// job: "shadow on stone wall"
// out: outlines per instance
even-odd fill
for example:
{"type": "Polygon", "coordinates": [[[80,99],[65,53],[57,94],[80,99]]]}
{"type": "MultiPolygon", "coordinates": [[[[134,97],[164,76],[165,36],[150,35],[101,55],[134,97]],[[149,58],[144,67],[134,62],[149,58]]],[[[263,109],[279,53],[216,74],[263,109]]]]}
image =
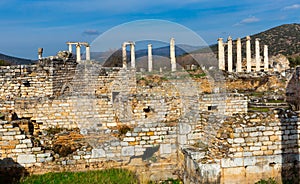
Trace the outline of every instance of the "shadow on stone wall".
{"type": "Polygon", "coordinates": [[[16,162],[11,158],[5,158],[1,160],[0,161],[0,183],[6,184],[10,184],[19,183],[20,179],[25,176],[28,176],[29,174],[24,167],[16,162]]]}
{"type": "Polygon", "coordinates": [[[281,121],[281,125],[280,129],[281,133],[281,141],[282,149],[281,147],[282,155],[282,164],[283,162],[281,173],[282,183],[299,183],[300,176],[299,171],[300,173],[299,147],[299,128],[298,128],[300,104],[300,67],[297,67],[286,87],[286,100],[292,107],[293,111],[285,110],[281,109],[278,113],[278,115],[281,121]]]}

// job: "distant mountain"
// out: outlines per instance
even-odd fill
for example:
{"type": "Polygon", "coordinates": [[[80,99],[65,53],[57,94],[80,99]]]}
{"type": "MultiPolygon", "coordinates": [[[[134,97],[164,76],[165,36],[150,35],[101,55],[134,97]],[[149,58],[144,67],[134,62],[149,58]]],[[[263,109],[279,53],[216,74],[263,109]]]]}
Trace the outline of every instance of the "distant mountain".
{"type": "MultiPolygon", "coordinates": [[[[280,54],[287,56],[293,56],[300,55],[300,24],[284,24],[259,33],[258,34],[250,35],[251,39],[251,43],[252,53],[253,55],[254,53],[255,38],[259,38],[260,42],[261,48],[263,48],[263,45],[268,45],[269,51],[269,55],[272,56],[280,54]]],[[[215,44],[211,46],[211,48],[216,54],[217,52],[217,44],[215,44]]],[[[246,37],[242,38],[243,48],[243,52],[245,52],[245,43],[246,37]]],[[[232,51],[235,52],[235,49],[232,51]]],[[[263,49],[260,51],[263,52],[263,49]]]]}
{"type": "Polygon", "coordinates": [[[34,63],[35,61],[29,59],[25,59],[16,57],[10,56],[4,54],[0,54],[0,65],[22,65],[20,64],[24,65],[34,63]]]}

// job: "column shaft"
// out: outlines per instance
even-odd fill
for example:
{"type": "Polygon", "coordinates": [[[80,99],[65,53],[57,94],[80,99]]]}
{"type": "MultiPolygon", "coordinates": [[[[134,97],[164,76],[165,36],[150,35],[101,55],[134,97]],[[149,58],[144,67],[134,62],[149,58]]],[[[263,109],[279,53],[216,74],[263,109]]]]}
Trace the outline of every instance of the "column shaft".
{"type": "Polygon", "coordinates": [[[131,68],[135,68],[135,44],[133,43],[130,44],[131,56],[131,68]]]}
{"type": "Polygon", "coordinates": [[[259,40],[257,37],[255,40],[255,55],[256,67],[256,71],[260,71],[260,61],[261,63],[260,55],[260,51],[259,40]]]}
{"type": "Polygon", "coordinates": [[[242,58],[241,54],[242,56],[241,49],[241,40],[242,39],[238,38],[236,43],[237,45],[237,59],[236,72],[242,72],[242,58]]]}
{"type": "Polygon", "coordinates": [[[171,71],[174,72],[176,71],[176,64],[175,49],[175,42],[174,38],[171,38],[170,43],[170,53],[171,67],[171,71]]]}
{"type": "Polygon", "coordinates": [[[80,48],[81,47],[79,43],[77,44],[76,45],[76,60],[77,62],[81,61],[81,54],[80,51],[81,53],[80,48]]]}
{"type": "Polygon", "coordinates": [[[250,36],[247,36],[246,39],[246,63],[247,67],[246,71],[249,72],[251,72],[251,66],[252,68],[251,61],[251,44],[250,40],[251,40],[250,36]]]}
{"type": "Polygon", "coordinates": [[[90,60],[90,46],[88,44],[86,47],[86,60],[90,60]]]}
{"type": "Polygon", "coordinates": [[[269,65],[268,50],[268,46],[266,45],[264,45],[264,71],[268,71],[269,67],[268,69],[269,65]]]}
{"type": "Polygon", "coordinates": [[[69,52],[73,53],[72,52],[72,44],[68,44],[69,48],[69,52]]]}
{"type": "Polygon", "coordinates": [[[227,42],[228,46],[228,72],[232,72],[233,64],[232,49],[232,38],[230,37],[228,37],[228,44],[227,42]]]}
{"type": "Polygon", "coordinates": [[[153,64],[152,61],[153,63],[152,58],[152,45],[150,44],[148,44],[148,72],[152,72],[153,68],[153,64]]]}
{"type": "Polygon", "coordinates": [[[218,52],[219,68],[221,70],[225,70],[225,60],[224,47],[223,40],[224,39],[220,38],[218,40],[218,52]]]}
{"type": "Polygon", "coordinates": [[[122,60],[123,68],[127,68],[127,57],[126,50],[126,46],[125,42],[122,46],[122,60]]]}

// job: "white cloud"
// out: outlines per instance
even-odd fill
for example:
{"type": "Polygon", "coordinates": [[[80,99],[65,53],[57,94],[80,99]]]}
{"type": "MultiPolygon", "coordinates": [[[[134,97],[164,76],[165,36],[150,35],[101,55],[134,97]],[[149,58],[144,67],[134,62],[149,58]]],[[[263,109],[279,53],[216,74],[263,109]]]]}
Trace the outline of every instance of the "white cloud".
{"type": "Polygon", "coordinates": [[[300,4],[295,4],[293,5],[284,7],[283,10],[288,10],[299,9],[300,8],[300,4]]]}
{"type": "Polygon", "coordinates": [[[256,22],[261,21],[259,19],[254,16],[253,16],[246,18],[239,22],[242,24],[244,24],[256,22]]]}
{"type": "Polygon", "coordinates": [[[260,21],[260,19],[254,16],[249,16],[251,17],[246,18],[235,24],[234,25],[234,26],[238,26],[251,23],[258,22],[260,21]]]}

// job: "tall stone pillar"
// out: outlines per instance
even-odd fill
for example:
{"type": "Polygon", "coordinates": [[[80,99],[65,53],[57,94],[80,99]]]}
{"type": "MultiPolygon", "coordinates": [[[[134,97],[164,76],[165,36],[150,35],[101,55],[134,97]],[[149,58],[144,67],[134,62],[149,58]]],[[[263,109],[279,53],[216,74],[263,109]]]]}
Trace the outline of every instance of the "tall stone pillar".
{"type": "Polygon", "coordinates": [[[170,53],[171,67],[171,71],[174,72],[176,71],[176,64],[175,49],[175,42],[174,38],[171,38],[170,43],[170,53]]]}
{"type": "Polygon", "coordinates": [[[150,44],[148,44],[148,72],[152,72],[153,68],[153,64],[152,61],[153,63],[152,58],[152,45],[150,44]]]}
{"type": "Polygon", "coordinates": [[[268,45],[264,45],[264,71],[268,71],[269,67],[268,69],[269,65],[268,50],[268,45]]]}
{"type": "Polygon", "coordinates": [[[238,38],[236,43],[237,47],[237,59],[236,72],[242,72],[242,58],[241,54],[242,56],[241,47],[241,40],[242,39],[238,38]]]}
{"type": "Polygon", "coordinates": [[[228,44],[227,42],[228,46],[228,72],[232,72],[233,64],[232,49],[232,39],[229,35],[228,40],[228,44]]]}
{"type": "Polygon", "coordinates": [[[224,39],[220,38],[218,40],[218,52],[219,68],[221,70],[225,70],[225,58],[224,47],[223,40],[224,39]]]}
{"type": "Polygon", "coordinates": [[[126,45],[127,44],[123,43],[122,48],[122,60],[123,68],[127,68],[127,60],[126,62],[127,58],[126,49],[126,45]]]}
{"type": "Polygon", "coordinates": [[[42,60],[43,48],[38,48],[38,57],[39,61],[41,58],[42,60]]]}
{"type": "Polygon", "coordinates": [[[256,71],[260,71],[260,61],[261,63],[260,55],[260,51],[259,40],[257,37],[255,40],[255,55],[256,67],[256,71]]]}
{"type": "Polygon", "coordinates": [[[135,68],[135,44],[134,43],[130,43],[131,57],[131,68],[135,68]]]}
{"type": "Polygon", "coordinates": [[[76,58],[77,63],[79,61],[81,61],[81,57],[80,48],[81,47],[79,43],[77,43],[76,46],[76,56],[77,60],[76,58]]]}
{"type": "Polygon", "coordinates": [[[68,44],[69,48],[69,52],[72,53],[72,44],[68,44]]]}
{"type": "Polygon", "coordinates": [[[246,39],[246,67],[247,65],[246,69],[247,67],[246,71],[249,72],[251,72],[251,66],[252,68],[251,63],[251,45],[250,40],[251,40],[250,36],[247,36],[246,39]]]}
{"type": "Polygon", "coordinates": [[[86,45],[86,60],[90,60],[90,46],[88,45],[86,45]]]}

